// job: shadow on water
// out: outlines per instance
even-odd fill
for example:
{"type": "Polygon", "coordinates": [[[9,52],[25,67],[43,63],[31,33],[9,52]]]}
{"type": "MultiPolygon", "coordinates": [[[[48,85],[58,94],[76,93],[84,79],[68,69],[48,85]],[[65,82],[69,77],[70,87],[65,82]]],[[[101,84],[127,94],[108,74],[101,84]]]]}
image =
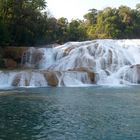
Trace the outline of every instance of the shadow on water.
{"type": "Polygon", "coordinates": [[[66,87],[52,88],[49,87],[45,88],[20,88],[14,89],[0,90],[0,140],[139,140],[140,138],[140,86],[120,87],[116,88],[110,87],[95,86],[95,87],[79,87],[70,88],[66,87]]]}

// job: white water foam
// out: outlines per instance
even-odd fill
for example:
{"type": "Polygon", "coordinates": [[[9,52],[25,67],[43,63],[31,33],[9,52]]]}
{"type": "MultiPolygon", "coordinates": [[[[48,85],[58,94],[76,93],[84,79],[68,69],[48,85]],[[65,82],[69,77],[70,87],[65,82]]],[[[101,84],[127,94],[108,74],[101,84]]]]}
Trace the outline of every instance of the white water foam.
{"type": "MultiPolygon", "coordinates": [[[[47,68],[51,70],[60,71],[67,71],[67,70],[76,68],[81,67],[85,67],[92,68],[98,75],[98,79],[97,84],[109,84],[114,85],[125,84],[138,83],[137,76],[138,73],[130,68],[133,64],[134,65],[140,64],[140,40],[113,40],[107,39],[109,40],[98,40],[82,42],[70,42],[52,49],[53,50],[52,57],[48,57],[53,59],[49,61],[51,63],[44,63],[42,68],[47,68]],[[66,55],[66,53],[69,48],[69,51],[66,55]]],[[[45,60],[48,60],[47,55],[43,56],[45,57],[46,56],[45,60]]],[[[68,78],[67,81],[69,81],[68,78]]]]}
{"type": "MultiPolygon", "coordinates": [[[[39,48],[38,50],[44,54],[43,57],[39,63],[39,69],[42,69],[52,71],[57,71],[61,73],[61,75],[57,75],[59,82],[58,86],[82,86],[86,85],[93,84],[90,80],[88,73],[80,73],[82,72],[75,69],[80,68],[86,68],[92,70],[96,74],[95,78],[96,80],[95,84],[102,85],[110,85],[114,86],[123,85],[140,84],[140,40],[114,40],[106,39],[104,40],[97,40],[81,42],[69,42],[63,45],[58,46],[53,48],[39,48]],[[68,71],[71,70],[71,72],[68,71]]],[[[0,82],[0,87],[7,86],[11,86],[16,76],[21,73],[19,82],[16,86],[26,86],[27,81],[29,86],[48,86],[47,82],[43,75],[39,72],[23,72],[25,71],[19,72],[6,72],[0,71],[0,79],[2,79],[0,82]]]]}

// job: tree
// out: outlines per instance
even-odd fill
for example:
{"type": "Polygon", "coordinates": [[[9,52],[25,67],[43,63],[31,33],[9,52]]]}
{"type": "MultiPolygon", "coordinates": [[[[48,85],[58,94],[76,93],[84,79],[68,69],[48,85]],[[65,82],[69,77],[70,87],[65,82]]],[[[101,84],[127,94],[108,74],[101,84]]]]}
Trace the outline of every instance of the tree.
{"type": "Polygon", "coordinates": [[[87,38],[86,35],[86,31],[83,27],[82,29],[82,21],[78,20],[73,20],[69,23],[68,28],[68,36],[70,41],[81,41],[86,39],[87,38]]]}
{"type": "Polygon", "coordinates": [[[9,40],[9,36],[7,28],[1,17],[0,18],[0,45],[4,46],[9,44],[6,43],[9,42],[10,38],[9,40]]]}
{"type": "Polygon", "coordinates": [[[68,41],[68,33],[67,32],[68,22],[67,18],[62,17],[57,20],[58,29],[58,33],[57,34],[58,38],[57,42],[59,43],[63,43],[67,41],[68,41]]]}
{"type": "Polygon", "coordinates": [[[4,23],[8,25],[8,28],[10,36],[11,39],[9,43],[15,45],[32,45],[36,43],[36,37],[38,33],[37,32],[37,28],[39,28],[39,24],[40,20],[42,17],[41,10],[42,10],[46,7],[46,3],[45,0],[1,0],[0,5],[0,15],[2,16],[4,23]]]}
{"type": "Polygon", "coordinates": [[[98,11],[96,10],[98,9],[93,9],[95,8],[91,9],[90,9],[88,13],[84,15],[84,17],[87,21],[89,24],[96,24],[98,11]]]}

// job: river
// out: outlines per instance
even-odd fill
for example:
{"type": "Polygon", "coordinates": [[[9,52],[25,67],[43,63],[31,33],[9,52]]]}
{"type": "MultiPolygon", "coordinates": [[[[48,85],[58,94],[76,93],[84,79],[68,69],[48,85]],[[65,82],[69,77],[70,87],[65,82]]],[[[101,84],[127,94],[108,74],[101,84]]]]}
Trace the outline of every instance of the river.
{"type": "Polygon", "coordinates": [[[131,86],[113,87],[103,86],[81,87],[64,87],[26,88],[20,88],[8,89],[0,90],[0,140],[140,140],[140,86],[136,86],[131,86]]]}

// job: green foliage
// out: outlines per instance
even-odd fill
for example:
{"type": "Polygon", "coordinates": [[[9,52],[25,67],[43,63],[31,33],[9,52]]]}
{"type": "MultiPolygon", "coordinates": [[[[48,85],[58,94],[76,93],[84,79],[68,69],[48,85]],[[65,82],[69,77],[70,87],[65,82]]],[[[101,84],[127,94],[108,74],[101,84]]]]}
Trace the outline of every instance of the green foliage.
{"type": "Polygon", "coordinates": [[[87,20],[89,24],[96,24],[98,11],[95,9],[91,9],[89,10],[90,12],[84,15],[84,18],[87,20]]]}
{"type": "Polygon", "coordinates": [[[126,38],[140,38],[140,4],[136,4],[136,9],[132,9],[129,7],[125,6],[121,6],[117,9],[108,7],[100,11],[96,11],[94,14],[91,11],[84,16],[85,20],[86,21],[84,22],[89,24],[86,24],[87,28],[88,35],[89,39],[100,38],[113,38],[117,39],[126,38]]]}
{"type": "Polygon", "coordinates": [[[69,39],[67,40],[74,41],[81,41],[85,39],[86,37],[86,33],[83,27],[82,26],[82,21],[78,20],[73,20],[69,23],[68,30],[68,35],[69,39]]]}
{"type": "Polygon", "coordinates": [[[136,9],[132,9],[126,6],[121,6],[118,8],[114,8],[108,7],[104,9],[99,11],[93,8],[89,10],[89,12],[84,15],[84,20],[73,20],[70,22],[64,17],[57,19],[51,16],[46,12],[41,12],[46,8],[46,4],[45,0],[0,0],[0,45],[3,46],[11,45],[12,46],[21,46],[26,45],[26,46],[42,44],[60,43],[58,44],[64,43],[68,41],[81,41],[89,39],[106,38],[122,39],[123,38],[140,38],[140,4],[136,4],[136,9]]]}
{"type": "Polygon", "coordinates": [[[9,45],[7,43],[9,40],[9,36],[8,32],[7,27],[4,23],[2,19],[0,17],[0,43],[2,46],[9,45]]]}
{"type": "Polygon", "coordinates": [[[4,25],[7,25],[9,35],[9,39],[7,42],[7,44],[18,45],[32,45],[39,41],[38,40],[37,38],[38,36],[38,28],[40,28],[42,23],[41,22],[43,18],[43,16],[40,10],[42,10],[44,9],[46,5],[45,0],[1,0],[0,3],[0,15],[3,21],[2,21],[4,25]]]}
{"type": "Polygon", "coordinates": [[[57,43],[63,43],[67,41],[68,41],[68,28],[67,30],[68,24],[68,20],[66,18],[62,17],[58,19],[57,22],[57,28],[58,26],[57,33],[57,43]]]}

